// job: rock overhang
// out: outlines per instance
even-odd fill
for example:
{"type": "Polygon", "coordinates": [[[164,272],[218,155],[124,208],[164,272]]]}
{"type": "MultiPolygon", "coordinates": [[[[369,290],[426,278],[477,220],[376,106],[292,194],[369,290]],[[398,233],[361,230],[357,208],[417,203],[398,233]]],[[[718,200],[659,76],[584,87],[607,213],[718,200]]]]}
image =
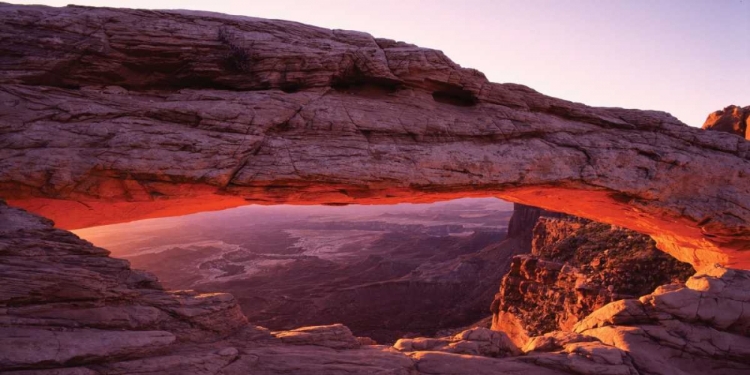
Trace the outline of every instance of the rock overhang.
{"type": "Polygon", "coordinates": [[[53,219],[62,227],[72,228],[230,207],[248,203],[361,204],[431,201],[469,196],[494,196],[626,227],[651,235],[663,250],[699,268],[718,263],[735,268],[750,268],[750,142],[730,135],[690,128],[664,112],[592,107],[548,97],[521,85],[492,83],[476,70],[462,68],[437,51],[354,32],[324,29],[295,23],[193,12],[147,11],[78,7],[56,8],[7,5],[0,5],[1,32],[5,39],[0,60],[0,197],[53,219]]]}

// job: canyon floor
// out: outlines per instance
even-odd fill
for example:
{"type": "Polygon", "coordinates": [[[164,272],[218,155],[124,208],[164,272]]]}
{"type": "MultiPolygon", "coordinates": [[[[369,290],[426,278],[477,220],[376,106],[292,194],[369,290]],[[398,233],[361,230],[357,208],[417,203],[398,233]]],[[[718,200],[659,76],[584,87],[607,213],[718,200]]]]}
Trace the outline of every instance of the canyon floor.
{"type": "Polygon", "coordinates": [[[79,236],[111,251],[113,256],[129,260],[132,267],[154,273],[167,289],[193,289],[200,292],[224,292],[233,294],[250,321],[273,330],[287,330],[303,326],[343,323],[359,336],[368,336],[380,343],[392,343],[402,337],[432,335],[440,330],[466,326],[490,315],[491,290],[496,287],[505,270],[501,267],[480,283],[488,288],[479,296],[480,281],[474,276],[479,268],[492,267],[494,263],[480,261],[477,255],[505,239],[513,205],[495,198],[457,200],[432,204],[408,204],[384,206],[249,206],[217,212],[99,227],[75,231],[79,236]]]}

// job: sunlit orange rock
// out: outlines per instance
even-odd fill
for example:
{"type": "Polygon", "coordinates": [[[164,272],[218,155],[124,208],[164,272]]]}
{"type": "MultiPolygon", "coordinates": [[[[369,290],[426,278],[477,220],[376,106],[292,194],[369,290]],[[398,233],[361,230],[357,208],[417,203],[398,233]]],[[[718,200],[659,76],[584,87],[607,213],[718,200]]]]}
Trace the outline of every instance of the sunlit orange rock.
{"type": "Polygon", "coordinates": [[[746,139],[750,140],[750,106],[742,107],[731,105],[722,110],[716,111],[710,114],[703,125],[703,129],[726,132],[728,133],[735,134],[746,139]]]}
{"type": "Polygon", "coordinates": [[[679,262],[656,249],[650,238],[625,229],[573,217],[557,217],[545,215],[531,222],[533,237],[530,241],[531,254],[514,256],[510,264],[509,271],[504,277],[490,309],[493,313],[492,329],[506,332],[517,346],[522,347],[529,338],[556,330],[570,331],[576,323],[597,309],[613,301],[637,297],[651,292],[662,285],[686,280],[696,272],[689,264],[679,262]]]}
{"type": "Polygon", "coordinates": [[[0,47],[0,198],[58,221],[59,227],[72,228],[223,208],[246,203],[328,204],[422,202],[469,196],[495,196],[625,227],[653,236],[661,249],[699,268],[717,263],[736,268],[750,268],[750,143],[728,134],[692,129],[665,112],[590,107],[546,96],[522,85],[491,83],[477,70],[461,68],[440,52],[352,31],[330,30],[294,23],[193,12],[158,12],[74,7],[62,9],[0,5],[0,31],[6,41],[0,47]]]}

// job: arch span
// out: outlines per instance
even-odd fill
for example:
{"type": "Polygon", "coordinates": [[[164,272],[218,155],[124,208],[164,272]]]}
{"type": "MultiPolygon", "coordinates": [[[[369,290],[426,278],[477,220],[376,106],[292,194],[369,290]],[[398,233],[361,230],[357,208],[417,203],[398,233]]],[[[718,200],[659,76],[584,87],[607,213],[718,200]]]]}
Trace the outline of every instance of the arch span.
{"type": "Polygon", "coordinates": [[[194,12],[166,12],[74,7],[54,8],[0,4],[0,31],[9,42],[0,47],[0,197],[56,220],[59,226],[71,228],[229,207],[249,203],[348,204],[428,201],[468,196],[494,196],[626,227],[652,236],[663,250],[699,268],[716,263],[750,269],[750,142],[732,135],[690,128],[665,112],[590,107],[549,97],[521,85],[489,83],[482,73],[456,65],[440,52],[352,31],[330,30],[294,23],[194,12]]]}

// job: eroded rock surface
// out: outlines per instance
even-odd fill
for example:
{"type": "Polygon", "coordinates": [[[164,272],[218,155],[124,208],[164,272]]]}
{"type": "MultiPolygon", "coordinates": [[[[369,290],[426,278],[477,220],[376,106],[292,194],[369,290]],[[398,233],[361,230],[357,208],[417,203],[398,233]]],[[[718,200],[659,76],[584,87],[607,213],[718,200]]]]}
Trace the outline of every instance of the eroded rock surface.
{"type": "Polygon", "coordinates": [[[0,203],[0,354],[0,368],[7,370],[18,368],[60,366],[72,363],[93,363],[146,356],[153,356],[177,342],[201,343],[234,334],[238,330],[249,330],[263,336],[263,331],[251,327],[230,294],[199,294],[186,291],[171,292],[162,290],[155,278],[147,273],[130,269],[127,261],[107,257],[108,251],[93,246],[68,232],[52,228],[52,222],[0,203]]]}
{"type": "Polygon", "coordinates": [[[629,230],[569,216],[540,217],[532,230],[531,254],[514,257],[509,271],[503,278],[500,288],[491,306],[493,314],[492,329],[506,332],[520,348],[531,337],[555,330],[571,330],[576,323],[597,309],[615,300],[634,298],[651,292],[659,286],[674,282],[683,282],[696,271],[688,264],[680,262],[656,249],[653,241],[648,237],[629,230]]]}
{"type": "Polygon", "coordinates": [[[750,371],[748,324],[750,317],[746,312],[748,297],[746,290],[750,276],[747,271],[729,270],[718,266],[697,273],[684,284],[670,284],[659,288],[653,293],[640,298],[615,301],[597,310],[575,325],[572,331],[556,331],[532,338],[523,347],[524,356],[517,358],[531,363],[584,373],[683,375],[692,374],[744,374],[750,371]],[[562,359],[561,353],[579,353],[592,361],[580,363],[576,358],[562,359]]]}
{"type": "Polygon", "coordinates": [[[462,68],[437,51],[350,31],[330,30],[293,23],[197,12],[172,12],[74,7],[56,8],[0,5],[0,157],[0,197],[56,220],[61,227],[71,228],[227,207],[248,202],[347,203],[426,201],[461,196],[491,195],[619,225],[651,235],[663,250],[700,268],[714,263],[749,268],[750,219],[750,143],[733,135],[692,129],[664,112],[589,107],[543,95],[521,85],[492,83],[476,70],[462,68]]]}
{"type": "Polygon", "coordinates": [[[713,374],[742,374],[750,371],[750,295],[746,292],[750,286],[750,276],[747,272],[715,267],[698,273],[687,281],[685,286],[674,284],[658,288],[654,293],[640,298],[617,301],[598,310],[576,325],[574,331],[581,334],[598,338],[601,342],[627,351],[635,362],[656,374],[697,374],[702,372],[713,374]]]}

